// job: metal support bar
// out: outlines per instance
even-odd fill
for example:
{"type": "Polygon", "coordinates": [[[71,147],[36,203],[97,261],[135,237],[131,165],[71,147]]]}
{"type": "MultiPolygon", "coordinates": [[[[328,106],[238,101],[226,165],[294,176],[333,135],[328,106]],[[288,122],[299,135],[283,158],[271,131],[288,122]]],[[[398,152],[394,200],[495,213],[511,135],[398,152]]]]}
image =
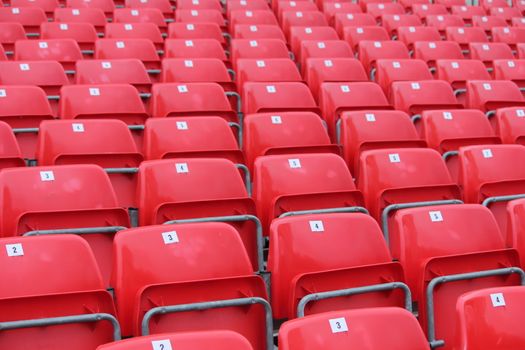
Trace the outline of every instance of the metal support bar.
{"type": "Polygon", "coordinates": [[[421,115],[419,114],[411,116],[411,120],[413,124],[414,122],[414,124],[419,120],[421,119],[421,115]]]}
{"type": "Polygon", "coordinates": [[[373,82],[375,82],[375,78],[376,68],[372,68],[370,72],[370,80],[373,82]]]}
{"type": "Polygon", "coordinates": [[[243,124],[243,120],[242,103],[240,94],[234,91],[226,91],[225,94],[228,97],[234,97],[236,100],[236,106],[238,119],[238,123],[240,127],[239,130],[240,135],[239,138],[239,145],[242,149],[242,142],[243,124]]]}
{"type": "Polygon", "coordinates": [[[159,69],[148,69],[146,70],[149,75],[159,75],[161,74],[161,70],[159,69]]]}
{"type": "Polygon", "coordinates": [[[525,285],[525,273],[522,269],[515,267],[490,270],[443,276],[437,277],[431,280],[427,287],[426,294],[427,301],[428,337],[429,342],[432,349],[443,346],[445,344],[444,340],[440,340],[436,339],[435,328],[435,324],[434,301],[433,296],[435,288],[440,284],[457,281],[477,279],[486,277],[510,275],[511,274],[516,274],[520,275],[521,285],[525,285]]]}
{"type": "Polygon", "coordinates": [[[26,33],[26,37],[29,38],[36,38],[40,37],[40,33],[26,33]]]}
{"type": "Polygon", "coordinates": [[[140,98],[143,99],[147,99],[151,98],[151,95],[153,94],[149,93],[139,93],[140,98]]]}
{"type": "Polygon", "coordinates": [[[228,122],[228,124],[231,128],[235,128],[237,132],[236,131],[237,136],[236,136],[239,147],[241,147],[242,141],[241,127],[239,123],[232,122],[228,122]]]}
{"type": "Polygon", "coordinates": [[[232,38],[230,34],[225,32],[222,32],[222,36],[225,38],[229,45],[231,42],[231,40],[232,38]]]}
{"type": "Polygon", "coordinates": [[[91,314],[67,316],[48,318],[14,321],[4,322],[0,322],[0,331],[19,329],[25,328],[44,327],[59,325],[78,323],[91,323],[103,321],[107,321],[111,323],[113,328],[113,338],[116,342],[121,339],[121,333],[120,326],[117,320],[113,315],[105,313],[94,313],[96,314],[91,314]]]}
{"type": "Polygon", "coordinates": [[[105,172],[108,174],[137,174],[139,169],[135,167],[131,168],[104,168],[105,172]]]}
{"type": "Polygon", "coordinates": [[[402,289],[405,294],[405,308],[412,313],[412,298],[410,289],[405,283],[399,282],[392,282],[390,283],[379,284],[373,285],[339,290],[324,292],[310,294],[303,297],[300,301],[297,308],[297,317],[299,318],[304,317],[304,312],[307,305],[309,302],[341,297],[369,293],[387,291],[397,289],[402,289]]]}
{"type": "Polygon", "coordinates": [[[444,153],[443,153],[442,157],[445,161],[449,158],[453,156],[456,156],[460,153],[457,151],[448,151],[444,153]]]}
{"type": "Polygon", "coordinates": [[[145,126],[143,125],[128,125],[128,129],[134,131],[143,131],[145,128],[145,126]]]}
{"type": "Polygon", "coordinates": [[[94,55],[95,53],[95,51],[93,50],[81,50],[81,53],[84,55],[94,55]]]}
{"type": "Polygon", "coordinates": [[[39,132],[39,128],[13,128],[12,130],[14,134],[29,133],[37,133],[39,132]]]}
{"type": "Polygon", "coordinates": [[[209,217],[199,218],[185,219],[181,219],[171,220],[163,223],[164,225],[175,224],[193,223],[214,222],[238,222],[251,221],[255,223],[256,227],[257,255],[258,270],[261,274],[264,270],[264,266],[263,249],[264,246],[263,231],[262,225],[260,221],[256,216],[247,214],[245,215],[237,215],[227,216],[209,217]]]}
{"type": "Polygon", "coordinates": [[[492,197],[486,198],[482,203],[483,206],[488,207],[493,203],[502,202],[512,201],[513,200],[525,198],[525,194],[517,194],[515,195],[496,196],[492,197]]]}
{"type": "Polygon", "coordinates": [[[66,70],[64,71],[66,75],[75,75],[76,73],[76,71],[74,70],[66,70]]]}
{"type": "Polygon", "coordinates": [[[336,122],[336,141],[337,145],[341,145],[341,127],[342,121],[339,117],[336,122]]]}
{"type": "Polygon", "coordinates": [[[486,117],[490,119],[492,117],[496,114],[496,111],[494,110],[490,110],[492,111],[488,111],[485,113],[486,117]]]}
{"type": "Polygon", "coordinates": [[[303,215],[320,214],[343,213],[357,213],[370,214],[366,208],[357,206],[352,207],[340,207],[336,208],[318,209],[314,210],[294,211],[286,212],[280,215],[279,218],[283,218],[286,217],[303,215]]]}
{"type": "Polygon", "coordinates": [[[467,89],[465,89],[461,88],[463,89],[458,89],[454,90],[454,96],[456,96],[456,97],[461,94],[463,94],[467,92],[467,89]]]}
{"type": "Polygon", "coordinates": [[[252,188],[250,172],[246,165],[238,163],[234,165],[237,166],[235,167],[242,170],[244,174],[245,186],[248,193],[248,196],[251,197],[252,193],[252,188]]]}
{"type": "Polygon", "coordinates": [[[119,231],[127,229],[126,227],[120,226],[107,226],[105,227],[95,227],[81,228],[61,229],[37,230],[29,231],[23,234],[23,236],[51,235],[52,234],[76,234],[81,235],[88,234],[111,233],[115,233],[119,231]]]}
{"type": "Polygon", "coordinates": [[[229,74],[233,82],[234,81],[235,81],[236,76],[236,72],[232,69],[227,69],[227,71],[229,74]]]}
{"type": "Polygon", "coordinates": [[[244,298],[224,300],[187,304],[176,305],[157,307],[150,309],[144,316],[141,326],[143,336],[149,335],[149,324],[152,317],[156,315],[163,315],[171,313],[187,312],[192,311],[200,311],[214,309],[231,307],[248,306],[258,304],[264,305],[265,311],[266,335],[266,345],[267,350],[273,350],[273,324],[272,313],[270,305],[265,299],[258,297],[254,297],[250,298],[244,298]]]}
{"type": "Polygon", "coordinates": [[[159,56],[163,56],[165,54],[164,50],[156,50],[156,51],[159,56]]]}
{"type": "Polygon", "coordinates": [[[50,101],[56,101],[60,100],[60,95],[47,95],[47,99],[50,101]]]}
{"type": "Polygon", "coordinates": [[[463,204],[462,200],[457,200],[449,200],[427,201],[417,202],[397,204],[393,204],[389,205],[385,208],[381,214],[381,226],[383,231],[384,237],[388,247],[390,247],[388,221],[388,217],[391,212],[403,209],[414,208],[429,206],[444,205],[463,204]]]}

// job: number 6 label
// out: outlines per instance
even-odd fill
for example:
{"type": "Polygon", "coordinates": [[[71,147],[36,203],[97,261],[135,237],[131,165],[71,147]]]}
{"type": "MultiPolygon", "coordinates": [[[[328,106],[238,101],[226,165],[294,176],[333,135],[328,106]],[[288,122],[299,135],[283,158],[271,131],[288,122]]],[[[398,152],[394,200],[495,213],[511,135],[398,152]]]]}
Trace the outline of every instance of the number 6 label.
{"type": "Polygon", "coordinates": [[[338,318],[334,319],[330,319],[329,321],[332,332],[333,333],[337,333],[346,332],[348,331],[348,327],[345,318],[338,318]]]}
{"type": "Polygon", "coordinates": [[[172,348],[170,340],[159,340],[157,341],[152,341],[152,349],[155,350],[172,350],[172,348]]]}

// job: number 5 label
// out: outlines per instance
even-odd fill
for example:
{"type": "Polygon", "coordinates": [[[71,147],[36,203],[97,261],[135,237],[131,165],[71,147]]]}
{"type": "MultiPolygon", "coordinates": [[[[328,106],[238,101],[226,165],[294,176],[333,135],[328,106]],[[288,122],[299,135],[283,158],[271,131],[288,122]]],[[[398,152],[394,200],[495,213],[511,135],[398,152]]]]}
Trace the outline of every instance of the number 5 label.
{"type": "Polygon", "coordinates": [[[157,341],[152,341],[152,349],[155,350],[172,350],[172,348],[170,340],[159,340],[157,341]]]}
{"type": "Polygon", "coordinates": [[[329,321],[332,332],[333,333],[349,332],[348,331],[348,327],[345,318],[337,318],[335,319],[330,319],[329,321]]]}

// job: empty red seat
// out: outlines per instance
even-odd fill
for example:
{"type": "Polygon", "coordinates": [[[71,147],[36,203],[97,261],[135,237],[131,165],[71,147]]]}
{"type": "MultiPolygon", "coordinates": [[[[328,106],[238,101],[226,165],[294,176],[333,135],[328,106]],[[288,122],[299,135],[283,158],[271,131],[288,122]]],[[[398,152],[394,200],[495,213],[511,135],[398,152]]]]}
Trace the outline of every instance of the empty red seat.
{"type": "Polygon", "coordinates": [[[330,40],[328,41],[302,41],[301,48],[299,58],[296,58],[296,60],[300,65],[302,70],[304,71],[306,66],[306,61],[311,58],[353,58],[354,54],[350,46],[346,41],[342,40],[330,40]]]}
{"type": "Polygon", "coordinates": [[[134,207],[136,180],[134,175],[143,157],[138,151],[130,131],[125,123],[119,120],[78,120],[66,120],[48,121],[41,123],[39,131],[36,156],[39,166],[75,164],[96,164],[104,168],[108,174],[116,194],[120,207],[134,207]]]}
{"type": "Polygon", "coordinates": [[[327,153],[303,154],[273,155],[256,158],[254,166],[253,197],[257,206],[257,215],[261,220],[266,233],[272,220],[287,212],[317,209],[358,206],[362,204],[362,195],[355,187],[352,177],[343,159],[336,155],[327,153]]]}
{"type": "Polygon", "coordinates": [[[208,158],[212,157],[225,158],[237,163],[243,163],[243,156],[233,132],[227,122],[222,118],[212,116],[206,117],[200,117],[197,116],[188,118],[181,117],[163,118],[152,118],[147,121],[145,130],[144,141],[144,155],[147,160],[174,158],[208,158]]]}
{"type": "Polygon", "coordinates": [[[488,11],[493,8],[505,7],[509,7],[509,4],[504,0],[484,0],[480,2],[480,4],[484,9],[488,11]]]}
{"type": "Polygon", "coordinates": [[[107,284],[111,270],[111,247],[114,233],[124,227],[129,227],[129,218],[126,210],[118,206],[117,200],[109,179],[103,169],[95,165],[66,165],[62,166],[51,166],[3,169],[0,173],[0,196],[6,201],[6,195],[15,206],[3,206],[0,212],[0,221],[2,237],[19,236],[30,233],[36,235],[43,233],[72,233],[79,234],[90,244],[99,265],[105,285],[107,284]],[[53,192],[53,200],[48,196],[53,192]],[[31,191],[26,190],[31,187],[31,191]]]}
{"type": "Polygon", "coordinates": [[[113,12],[115,8],[114,2],[110,0],[93,0],[89,1],[79,0],[66,0],[66,7],[71,8],[94,8],[102,10],[107,17],[110,18],[113,16],[113,12]]]}
{"type": "Polygon", "coordinates": [[[496,7],[491,7],[489,11],[490,15],[499,17],[504,19],[508,22],[510,23],[512,19],[518,17],[518,18],[522,16],[522,14],[520,10],[514,7],[509,7],[507,3],[505,2],[504,2],[506,6],[496,7]]]}
{"type": "Polygon", "coordinates": [[[510,80],[517,84],[522,92],[525,85],[525,60],[493,60],[493,66],[494,70],[493,71],[494,79],[501,80],[510,80]]]}
{"type": "Polygon", "coordinates": [[[284,350],[312,350],[321,348],[339,350],[350,348],[362,348],[366,346],[376,349],[388,348],[392,350],[419,350],[428,348],[425,336],[415,318],[411,313],[400,308],[367,308],[359,310],[354,310],[330,312],[289,321],[282,325],[279,332],[279,345],[284,350]],[[395,330],[391,325],[396,324],[395,330]]]}
{"type": "Polygon", "coordinates": [[[200,0],[196,1],[190,0],[180,0],[176,7],[179,9],[187,9],[191,10],[194,9],[199,10],[203,9],[216,10],[220,11],[221,9],[221,5],[219,1],[215,0],[200,0]]]}
{"type": "Polygon", "coordinates": [[[356,27],[345,27],[343,30],[343,39],[347,41],[351,45],[352,50],[357,51],[359,46],[359,43],[363,41],[389,41],[390,37],[384,28],[379,26],[358,26],[356,27]]]}
{"type": "Polygon", "coordinates": [[[330,26],[334,26],[335,20],[335,16],[339,13],[360,13],[362,12],[359,4],[350,2],[324,2],[322,6],[322,10],[330,26]]]}
{"type": "Polygon", "coordinates": [[[164,45],[164,40],[161,32],[158,26],[153,23],[143,22],[145,23],[108,23],[105,28],[105,38],[110,39],[147,39],[153,42],[153,43],[157,49],[162,49],[164,45]]]}
{"type": "Polygon", "coordinates": [[[483,29],[478,27],[448,27],[446,30],[446,39],[450,41],[454,41],[460,45],[462,49],[468,53],[469,45],[471,43],[485,43],[489,42],[489,40],[483,29]]]}
{"type": "Polygon", "coordinates": [[[102,33],[104,32],[104,28],[106,24],[106,17],[104,13],[101,9],[97,8],[56,8],[54,14],[54,18],[55,22],[70,23],[89,23],[95,26],[97,32],[102,33]]]}
{"type": "Polygon", "coordinates": [[[495,118],[493,118],[493,122],[496,132],[500,136],[503,143],[513,144],[515,143],[525,145],[525,125],[523,122],[523,117],[525,117],[525,109],[522,107],[509,107],[498,109],[496,112],[495,118]]]}
{"type": "Polygon", "coordinates": [[[242,91],[245,82],[302,82],[303,80],[295,63],[290,58],[272,58],[270,59],[238,59],[237,64],[236,82],[240,91],[242,91]]]}
{"type": "Polygon", "coordinates": [[[398,27],[398,39],[406,44],[409,49],[413,50],[414,43],[420,41],[428,41],[426,42],[441,41],[441,36],[439,32],[436,28],[432,27],[417,26],[417,27],[410,26],[408,27],[398,27]]]}
{"type": "Polygon", "coordinates": [[[153,85],[152,90],[152,97],[150,103],[150,109],[152,117],[160,117],[183,116],[187,117],[196,116],[219,116],[231,122],[238,122],[237,115],[232,109],[223,89],[218,83],[163,83],[153,85]]]}
{"type": "Polygon", "coordinates": [[[335,28],[339,35],[342,36],[345,27],[355,27],[370,26],[374,26],[377,24],[376,21],[372,15],[364,13],[339,13],[335,15],[334,21],[335,23],[335,28]]]}
{"type": "Polygon", "coordinates": [[[459,44],[453,41],[438,41],[434,42],[416,42],[414,45],[414,53],[413,58],[420,59],[427,63],[431,70],[435,71],[436,65],[436,60],[441,59],[451,59],[456,60],[464,58],[461,48],[459,44]]]}
{"type": "Polygon", "coordinates": [[[447,109],[462,108],[462,104],[459,104],[450,85],[447,82],[439,80],[426,80],[424,81],[400,81],[391,83],[391,101],[395,108],[406,112],[413,117],[421,114],[423,110],[442,109],[447,109]]]}
{"type": "Polygon", "coordinates": [[[456,15],[446,14],[441,15],[428,15],[426,18],[426,25],[434,27],[439,30],[440,34],[444,36],[447,27],[464,27],[465,23],[461,17],[456,15]]]}
{"type": "Polygon", "coordinates": [[[370,73],[371,78],[373,79],[375,72],[375,64],[377,59],[410,59],[410,54],[405,44],[399,41],[361,41],[359,44],[359,49],[358,56],[366,71],[370,73]]]}
{"type": "Polygon", "coordinates": [[[283,31],[286,37],[290,40],[291,28],[295,26],[305,27],[328,26],[326,19],[322,12],[318,11],[295,11],[284,11],[282,15],[282,25],[283,31]]]}
{"type": "Polygon", "coordinates": [[[230,59],[235,69],[236,67],[236,60],[242,58],[260,59],[281,58],[290,58],[286,45],[283,41],[276,39],[260,39],[256,40],[242,39],[235,39],[231,41],[231,54],[230,59]]]}
{"type": "Polygon", "coordinates": [[[451,7],[451,13],[459,16],[464,20],[467,25],[472,24],[472,18],[475,16],[484,16],[487,14],[483,7],[479,6],[467,6],[464,4],[462,5],[456,5],[451,7]]]}
{"type": "MultiPolygon", "coordinates": [[[[282,25],[283,15],[284,11],[294,11],[298,12],[299,11],[303,12],[308,11],[318,11],[319,9],[316,4],[312,1],[295,1],[281,0],[277,1],[277,5],[275,9],[279,21],[282,25]]],[[[328,22],[328,18],[327,19],[328,22]]]]}
{"type": "Polygon", "coordinates": [[[376,82],[381,86],[386,96],[389,96],[391,84],[396,81],[432,80],[433,78],[428,67],[424,61],[416,59],[403,59],[399,60],[383,59],[379,59],[376,63],[377,68],[375,78],[376,82]]]}
{"type": "Polygon", "coordinates": [[[54,99],[58,99],[60,88],[64,85],[70,84],[61,64],[55,61],[6,61],[0,63],[0,85],[36,85],[43,89],[48,96],[54,99]]]}
{"type": "Polygon", "coordinates": [[[222,28],[226,29],[226,23],[224,18],[220,10],[214,9],[186,9],[178,8],[175,12],[175,22],[194,23],[212,23],[216,24],[222,28]]]}
{"type": "Polygon", "coordinates": [[[94,44],[98,37],[94,26],[89,23],[66,23],[49,22],[41,24],[41,40],[54,39],[72,39],[76,41],[83,53],[91,55],[93,54],[94,44]]]}
{"type": "Polygon", "coordinates": [[[275,39],[283,41],[286,41],[284,34],[278,25],[258,25],[240,24],[235,26],[234,30],[236,39],[248,39],[252,40],[265,39],[275,39]]]}
{"type": "Polygon", "coordinates": [[[162,13],[159,9],[155,8],[139,8],[141,9],[134,8],[130,9],[128,8],[117,8],[114,12],[114,23],[153,23],[158,26],[162,30],[166,30],[167,24],[162,13]]]}
{"type": "Polygon", "coordinates": [[[174,18],[174,8],[170,1],[168,0],[125,0],[125,6],[129,8],[155,8],[160,10],[165,18],[174,18]]]}
{"type": "Polygon", "coordinates": [[[229,28],[229,32],[235,37],[236,34],[235,29],[236,26],[241,24],[254,25],[277,25],[279,24],[273,12],[267,9],[263,10],[235,10],[230,12],[229,20],[230,22],[229,28]]]}
{"type": "Polygon", "coordinates": [[[226,2],[226,12],[228,19],[232,11],[241,10],[269,10],[268,2],[261,0],[248,1],[242,0],[235,0],[226,2]]]}
{"type": "Polygon", "coordinates": [[[415,15],[407,14],[395,15],[397,14],[391,15],[386,14],[381,16],[382,25],[392,37],[397,37],[398,33],[397,32],[398,28],[401,27],[413,26],[415,27],[423,25],[419,17],[415,15]]]}
{"type": "Polygon", "coordinates": [[[74,85],[64,86],[61,90],[61,97],[59,107],[59,117],[62,119],[119,119],[130,125],[143,125],[147,116],[138,92],[134,87],[128,84],[99,84],[97,85],[74,85]],[[122,101],[116,104],[115,101],[122,101]]]}
{"type": "Polygon", "coordinates": [[[76,84],[90,84],[94,85],[105,84],[128,84],[132,85],[141,93],[148,93],[151,88],[151,80],[143,63],[137,59],[113,59],[109,60],[83,60],[77,61],[76,70],[76,84]]]}
{"type": "Polygon", "coordinates": [[[191,59],[196,58],[213,58],[221,60],[225,62],[227,61],[227,57],[220,42],[213,39],[166,39],[164,49],[164,58],[187,58],[191,59]]]}
{"type": "Polygon", "coordinates": [[[0,344],[2,348],[19,349],[25,347],[49,350],[67,347],[73,342],[79,341],[78,350],[94,349],[99,345],[121,338],[112,297],[105,288],[92,251],[82,239],[72,235],[53,235],[54,236],[4,238],[0,240],[0,245],[6,254],[1,254],[0,258],[3,268],[0,273],[1,277],[12,282],[2,284],[0,291],[0,322],[3,326],[0,344]],[[9,329],[9,325],[15,326],[9,329]]]}
{"type": "Polygon", "coordinates": [[[522,267],[525,260],[525,254],[524,256],[525,248],[525,234],[522,223],[524,218],[525,212],[525,198],[508,201],[506,205],[507,219],[507,231],[502,233],[506,234],[506,240],[505,242],[507,246],[518,250],[520,257],[521,265],[522,267]]]}
{"type": "Polygon", "coordinates": [[[473,16],[472,21],[473,26],[475,27],[479,27],[486,31],[488,35],[489,33],[490,35],[491,30],[496,27],[505,27],[507,26],[507,22],[502,18],[498,16],[473,16]]]}
{"type": "Polygon", "coordinates": [[[516,46],[518,43],[525,42],[525,28],[507,27],[496,27],[492,29],[492,40],[495,42],[501,42],[506,44],[510,46],[514,50],[516,50],[516,46]]]}
{"type": "Polygon", "coordinates": [[[147,39],[98,39],[95,44],[95,59],[130,59],[132,58],[141,60],[143,62],[147,69],[158,69],[160,66],[160,60],[155,47],[152,41],[147,39]]]}
{"type": "Polygon", "coordinates": [[[371,15],[379,22],[382,15],[401,15],[405,14],[405,9],[401,4],[392,2],[387,2],[385,3],[382,2],[378,3],[370,3],[366,5],[366,13],[371,15]]]}
{"type": "Polygon", "coordinates": [[[224,330],[210,331],[171,333],[159,335],[137,337],[130,339],[103,345],[97,348],[97,350],[143,350],[153,346],[159,347],[159,349],[173,347],[182,350],[188,350],[205,349],[213,347],[219,350],[253,350],[252,346],[247,339],[238,333],[224,330]]]}
{"type": "Polygon", "coordinates": [[[26,33],[30,34],[34,36],[39,33],[40,25],[42,23],[47,22],[47,17],[44,11],[37,7],[2,7],[0,10],[0,22],[17,23],[21,24],[25,28],[26,33]]]}
{"type": "Polygon", "coordinates": [[[436,3],[445,5],[447,8],[447,10],[451,10],[451,7],[454,6],[460,6],[465,5],[465,2],[462,0],[436,0],[436,3]]]}
{"type": "Polygon", "coordinates": [[[499,108],[525,105],[525,100],[518,86],[513,82],[505,80],[492,80],[487,81],[468,81],[466,85],[467,90],[466,99],[466,107],[469,108],[479,109],[486,113],[489,117],[493,115],[495,110],[499,108]]]}
{"type": "Polygon", "coordinates": [[[455,95],[458,99],[459,102],[464,103],[466,88],[466,82],[470,80],[490,80],[491,77],[482,61],[471,59],[461,59],[457,60],[436,60],[436,79],[447,81],[452,86],[455,95]]]}
{"type": "Polygon", "coordinates": [[[43,10],[50,19],[52,16],[54,9],[59,7],[59,0],[33,0],[35,1],[27,0],[10,0],[10,6],[14,8],[19,8],[30,7],[39,8],[43,10]]]}
{"type": "Polygon", "coordinates": [[[42,60],[53,60],[57,61],[63,65],[64,69],[70,71],[74,69],[76,61],[82,59],[82,54],[77,42],[72,39],[50,39],[45,41],[31,40],[27,40],[17,41],[15,44],[15,60],[21,61],[42,60]]]}
{"type": "Polygon", "coordinates": [[[372,216],[382,223],[383,231],[387,231],[392,212],[396,208],[391,205],[400,204],[415,203],[422,202],[451,200],[459,198],[459,190],[450,177],[446,166],[439,153],[434,150],[423,148],[393,148],[389,149],[370,150],[361,154],[359,168],[358,185],[365,198],[366,207],[372,216]]]}
{"type": "Polygon", "coordinates": [[[341,124],[338,133],[340,135],[339,140],[342,150],[342,154],[352,174],[359,174],[359,161],[361,153],[373,149],[412,147],[426,147],[425,141],[421,140],[412,122],[406,113],[399,111],[366,110],[362,111],[357,111],[343,112],[341,115],[341,124]],[[395,129],[395,133],[390,132],[395,129]]]}
{"type": "Polygon", "coordinates": [[[8,55],[12,56],[14,52],[14,43],[19,40],[26,40],[26,34],[24,28],[21,23],[15,22],[0,22],[0,43],[8,55]]]}
{"type": "Polygon", "coordinates": [[[19,147],[14,134],[11,128],[8,124],[4,122],[0,122],[0,170],[6,168],[17,167],[21,167],[25,166],[25,162],[23,158],[19,147]]]}
{"type": "Polygon", "coordinates": [[[428,341],[432,344],[441,344],[444,349],[455,349],[452,343],[456,327],[454,316],[457,300],[464,292],[495,286],[519,285],[520,279],[514,266],[518,266],[517,252],[512,249],[506,249],[495,219],[487,209],[477,205],[441,205],[435,206],[399,210],[393,217],[393,227],[390,245],[393,257],[403,265],[408,284],[413,292],[413,297],[419,306],[419,319],[423,329],[427,330],[428,341]]]}
{"type": "Polygon", "coordinates": [[[360,61],[353,58],[311,58],[306,61],[306,65],[304,75],[306,82],[313,94],[314,98],[318,99],[319,90],[322,83],[327,82],[347,82],[368,81],[368,77],[360,61]]]}
{"type": "Polygon", "coordinates": [[[515,59],[512,51],[508,45],[504,43],[471,43],[469,46],[470,58],[480,60],[485,64],[488,69],[492,70],[493,67],[492,62],[493,60],[502,59],[515,59]]]}
{"type": "Polygon", "coordinates": [[[301,153],[320,153],[324,152],[337,153],[337,147],[331,144],[330,140],[321,119],[317,114],[310,112],[284,112],[279,114],[269,113],[251,114],[247,115],[244,121],[243,138],[243,146],[247,165],[251,170],[257,157],[267,155],[301,153]]]}
{"type": "Polygon", "coordinates": [[[333,28],[326,26],[319,26],[309,27],[298,26],[290,28],[290,44],[292,51],[296,57],[296,60],[299,62],[301,51],[302,42],[307,41],[325,41],[338,40],[339,38],[336,32],[333,28]]]}
{"type": "MultiPolygon", "coordinates": [[[[513,27],[518,27],[520,28],[525,26],[525,18],[521,17],[517,18],[513,18],[511,23],[513,27]]],[[[517,4],[521,4],[522,5],[519,5],[523,7],[524,3],[523,5],[521,1],[517,4]]]]}
{"type": "Polygon", "coordinates": [[[273,221],[270,230],[270,244],[268,262],[268,270],[271,274],[272,310],[275,318],[280,319],[287,318],[292,319],[301,314],[317,314],[321,312],[367,307],[394,306],[403,306],[402,292],[393,288],[375,292],[369,295],[357,295],[321,300],[313,300],[305,305],[298,305],[300,300],[309,294],[340,291],[346,289],[403,281],[403,274],[398,263],[392,261],[378,224],[370,216],[360,213],[343,213],[339,214],[311,214],[277,219],[273,221]]]}
{"type": "Polygon", "coordinates": [[[428,17],[431,16],[449,15],[446,6],[442,4],[432,3],[434,4],[429,4],[425,2],[423,3],[414,4],[410,7],[412,7],[412,12],[416,15],[423,19],[428,23],[428,17]]]}
{"type": "Polygon", "coordinates": [[[213,39],[219,41],[223,45],[225,45],[226,41],[221,29],[219,25],[215,23],[201,22],[193,23],[189,23],[178,22],[174,23],[170,23],[168,27],[168,38],[177,39],[213,39]]]}

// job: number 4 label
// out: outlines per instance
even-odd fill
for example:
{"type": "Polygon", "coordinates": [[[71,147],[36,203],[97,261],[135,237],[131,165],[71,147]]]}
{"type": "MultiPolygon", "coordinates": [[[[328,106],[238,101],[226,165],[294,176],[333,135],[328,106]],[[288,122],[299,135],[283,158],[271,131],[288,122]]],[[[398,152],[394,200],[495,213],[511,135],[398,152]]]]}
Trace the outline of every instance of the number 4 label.
{"type": "Polygon", "coordinates": [[[501,293],[495,293],[490,295],[493,306],[494,307],[499,307],[506,306],[505,300],[503,294],[501,293]]]}
{"type": "Polygon", "coordinates": [[[157,341],[152,341],[152,349],[155,350],[172,350],[172,348],[170,340],[159,340],[157,341]]]}
{"type": "Polygon", "coordinates": [[[317,220],[315,221],[309,221],[310,227],[312,232],[324,232],[324,228],[323,221],[317,220]]]}
{"type": "Polygon", "coordinates": [[[348,327],[345,318],[337,318],[335,319],[330,319],[329,321],[332,332],[333,333],[349,332],[348,331],[348,327]]]}
{"type": "Polygon", "coordinates": [[[4,247],[6,247],[7,254],[9,257],[22,256],[24,255],[22,244],[18,243],[16,244],[8,244],[4,247]]]}

